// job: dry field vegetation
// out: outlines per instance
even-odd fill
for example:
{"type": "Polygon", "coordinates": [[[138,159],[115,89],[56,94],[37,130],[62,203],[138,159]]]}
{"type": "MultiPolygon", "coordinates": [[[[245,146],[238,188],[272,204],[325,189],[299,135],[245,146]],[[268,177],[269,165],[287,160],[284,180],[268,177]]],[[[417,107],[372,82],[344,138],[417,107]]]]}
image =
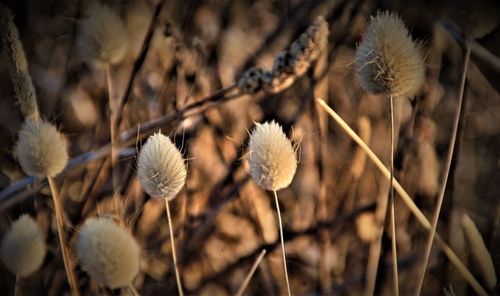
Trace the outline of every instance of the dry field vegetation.
{"type": "Polygon", "coordinates": [[[9,0],[0,6],[0,136],[2,142],[0,156],[0,290],[2,295],[366,295],[495,295],[500,292],[496,275],[500,270],[500,47],[499,6],[491,1],[381,1],[361,0],[301,1],[239,0],[49,1],[9,0]]]}

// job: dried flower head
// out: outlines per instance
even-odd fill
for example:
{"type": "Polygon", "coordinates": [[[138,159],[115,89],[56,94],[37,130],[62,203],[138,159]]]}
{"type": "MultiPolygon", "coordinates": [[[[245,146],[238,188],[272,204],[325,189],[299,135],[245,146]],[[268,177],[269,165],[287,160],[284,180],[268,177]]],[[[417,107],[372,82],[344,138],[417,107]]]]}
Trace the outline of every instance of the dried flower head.
{"type": "Polygon", "coordinates": [[[125,229],[116,224],[113,220],[106,218],[89,218],[85,223],[80,230],[77,243],[77,248],[80,255],[80,260],[83,268],[98,284],[107,286],[113,289],[128,286],[133,280],[139,271],[140,255],[140,249],[138,244],[132,235],[125,229]]]}
{"type": "Polygon", "coordinates": [[[293,42],[290,48],[290,53],[293,57],[293,61],[292,65],[295,75],[299,77],[303,75],[307,70],[312,62],[318,58],[320,54],[326,47],[328,40],[329,31],[327,23],[321,15],[308,28],[305,32],[301,34],[299,38],[293,42]]]}
{"type": "Polygon", "coordinates": [[[182,155],[175,145],[172,143],[168,137],[160,133],[156,133],[150,136],[140,151],[138,159],[138,173],[139,179],[146,192],[151,196],[157,198],[164,198],[170,200],[176,197],[181,190],[185,183],[187,172],[182,155]]]}
{"type": "Polygon", "coordinates": [[[425,71],[422,58],[417,47],[410,37],[409,33],[401,19],[395,13],[383,12],[379,12],[376,17],[372,17],[360,44],[356,52],[356,69],[362,86],[367,92],[376,93],[386,92],[390,95],[400,97],[413,97],[420,89],[424,81],[425,75],[425,71]]]}
{"type": "Polygon", "coordinates": [[[254,94],[261,90],[263,86],[266,74],[266,71],[258,67],[252,67],[243,73],[240,79],[238,80],[237,85],[238,89],[243,93],[250,94],[254,94]]]}
{"type": "Polygon", "coordinates": [[[86,15],[80,26],[77,40],[77,44],[81,57],[88,63],[98,66],[120,63],[126,55],[128,48],[128,37],[126,28],[119,15],[109,7],[95,2],[87,8],[86,15]]]}
{"type": "Polygon", "coordinates": [[[286,187],[291,183],[297,167],[297,162],[295,152],[290,140],[286,136],[278,123],[272,121],[261,124],[257,123],[251,134],[249,148],[250,150],[248,159],[250,167],[250,173],[252,177],[259,186],[267,190],[275,191],[286,187]]]}
{"type": "Polygon", "coordinates": [[[17,220],[13,222],[9,230],[4,236],[2,241],[0,254],[2,260],[8,269],[13,273],[19,276],[26,277],[33,273],[42,265],[46,252],[46,247],[43,235],[36,223],[30,216],[23,214],[17,220]]]}
{"type": "Polygon", "coordinates": [[[326,48],[329,33],[328,26],[324,18],[320,16],[315,21],[305,32],[300,35],[298,39],[293,42],[288,50],[278,53],[273,63],[272,76],[264,86],[264,91],[271,93],[278,93],[288,88],[294,83],[296,79],[304,75],[309,68],[312,62],[316,60],[321,52],[326,48]]]}
{"type": "Polygon", "coordinates": [[[27,175],[41,177],[49,176],[53,177],[60,173],[64,168],[68,160],[67,143],[62,134],[58,132],[55,126],[43,120],[33,120],[29,119],[25,121],[19,134],[19,138],[15,148],[15,152],[22,169],[27,175]]]}
{"type": "Polygon", "coordinates": [[[28,69],[28,65],[22,44],[19,38],[19,34],[13,20],[13,16],[10,10],[4,6],[0,4],[0,39],[3,46],[6,60],[9,67],[9,73],[12,80],[15,93],[20,104],[20,108],[22,113],[25,118],[31,118],[35,119],[39,117],[39,113],[36,98],[35,88],[34,87],[28,69]]]}

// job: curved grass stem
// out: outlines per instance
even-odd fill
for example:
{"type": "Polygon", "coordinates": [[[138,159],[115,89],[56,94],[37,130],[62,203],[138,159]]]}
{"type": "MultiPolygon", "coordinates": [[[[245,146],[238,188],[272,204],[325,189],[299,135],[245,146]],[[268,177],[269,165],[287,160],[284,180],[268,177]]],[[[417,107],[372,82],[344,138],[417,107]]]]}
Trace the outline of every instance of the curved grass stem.
{"type": "Polygon", "coordinates": [[[136,290],[132,284],[128,284],[130,285],[128,287],[134,296],[140,296],[140,295],[137,290],[136,290]]]}
{"type": "Polygon", "coordinates": [[[276,206],[278,218],[280,235],[281,244],[283,261],[285,276],[286,283],[288,294],[290,296],[291,296],[291,292],[288,275],[286,260],[286,257],[284,243],[283,231],[282,222],[279,204],[277,193],[276,191],[273,191],[275,199],[276,206]]]}
{"type": "Polygon", "coordinates": [[[462,109],[464,108],[464,99],[463,101],[466,80],[471,51],[470,42],[466,40],[465,45],[465,56],[459,93],[458,104],[454,120],[454,123],[449,145],[446,159],[442,184],[440,190],[436,207],[433,216],[431,230],[427,239],[423,262],[420,270],[417,288],[414,295],[420,295],[423,284],[428,263],[435,235],[440,213],[444,198],[447,183],[453,158],[454,150],[456,143],[458,130],[461,118],[462,109]]]}
{"type": "Polygon", "coordinates": [[[71,290],[73,296],[79,296],[78,283],[73,269],[73,265],[72,261],[71,252],[67,244],[65,231],[64,226],[64,214],[59,194],[54,179],[51,177],[47,177],[54,205],[54,209],[56,217],[57,227],[61,250],[62,255],[66,273],[71,290]]]}
{"type": "Polygon", "coordinates": [[[171,247],[172,251],[172,256],[174,265],[176,280],[176,282],[179,293],[180,296],[183,296],[183,292],[181,280],[177,262],[177,259],[175,245],[173,229],[172,225],[172,221],[170,212],[168,199],[165,199],[165,203],[167,216],[168,220],[170,236],[171,247]]]}
{"type": "MultiPolygon", "coordinates": [[[[390,179],[390,172],[384,165],[382,162],[368,146],[349,126],[342,118],[321,99],[317,99],[322,107],[342,129],[349,136],[362,148],[370,159],[386,178],[390,179]]],[[[438,233],[435,233],[435,240],[438,246],[443,252],[458,271],[474,290],[479,295],[489,295],[486,291],[479,283],[447,243],[440,237],[438,233]]],[[[430,222],[416,205],[408,194],[396,179],[392,179],[392,184],[394,188],[408,208],[413,214],[419,223],[423,226],[425,230],[430,232],[432,230],[432,226],[430,222]]]]}

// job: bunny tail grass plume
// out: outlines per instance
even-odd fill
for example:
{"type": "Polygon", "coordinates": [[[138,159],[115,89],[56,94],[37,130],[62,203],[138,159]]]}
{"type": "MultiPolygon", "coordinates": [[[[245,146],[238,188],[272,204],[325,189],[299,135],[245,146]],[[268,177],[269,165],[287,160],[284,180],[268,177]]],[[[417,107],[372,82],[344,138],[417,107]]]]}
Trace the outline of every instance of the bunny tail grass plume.
{"type": "Polygon", "coordinates": [[[250,165],[250,173],[252,177],[259,186],[267,190],[276,191],[286,187],[291,183],[297,167],[297,162],[295,152],[290,141],[283,132],[282,127],[277,123],[272,121],[261,124],[257,123],[251,134],[249,147],[250,151],[248,160],[250,165]]]}
{"type": "Polygon", "coordinates": [[[383,12],[378,12],[376,17],[371,17],[368,27],[356,52],[356,61],[355,66],[362,86],[367,92],[374,93],[380,93],[384,92],[395,97],[412,97],[417,94],[423,84],[425,76],[425,71],[422,57],[416,45],[412,40],[407,29],[401,19],[395,13],[383,12]]]}
{"type": "Polygon", "coordinates": [[[476,262],[487,285],[489,289],[494,289],[497,284],[497,278],[492,258],[480,233],[472,219],[466,214],[464,214],[461,221],[462,225],[468,245],[469,245],[473,260],[476,262]]]}
{"type": "Polygon", "coordinates": [[[168,200],[174,199],[181,190],[185,183],[187,172],[182,155],[177,148],[168,137],[160,133],[156,133],[150,136],[140,151],[138,159],[138,174],[140,182],[149,195],[156,198],[164,198],[168,200]]]}
{"type": "Polygon", "coordinates": [[[77,46],[83,60],[96,66],[110,65],[120,63],[124,58],[128,50],[128,37],[126,28],[120,16],[113,10],[110,7],[94,2],[88,8],[84,19],[80,25],[77,41],[77,46]]]}
{"type": "Polygon", "coordinates": [[[80,255],[80,260],[83,268],[98,284],[106,286],[112,289],[121,288],[129,286],[139,271],[140,255],[140,249],[138,244],[130,232],[119,226],[109,218],[89,218],[85,223],[80,230],[77,242],[77,248],[80,255]]]}
{"type": "Polygon", "coordinates": [[[9,67],[9,73],[12,80],[15,93],[19,101],[21,112],[25,118],[39,118],[39,113],[36,98],[35,90],[28,69],[27,62],[23,48],[19,38],[19,34],[13,20],[13,16],[10,10],[1,4],[0,5],[0,38],[5,58],[9,67]]]}
{"type": "Polygon", "coordinates": [[[20,132],[18,141],[15,148],[15,153],[24,172],[29,176],[46,177],[44,176],[53,177],[60,173],[64,168],[68,160],[67,143],[62,134],[58,132],[55,126],[41,119],[35,120],[27,119],[24,123],[20,132]]]}
{"type": "Polygon", "coordinates": [[[1,245],[0,255],[2,260],[8,269],[13,273],[19,276],[26,277],[30,275],[38,269],[42,265],[46,252],[46,246],[44,240],[44,236],[35,221],[29,216],[25,214],[20,216],[17,220],[13,222],[10,228],[3,238],[1,245]]]}

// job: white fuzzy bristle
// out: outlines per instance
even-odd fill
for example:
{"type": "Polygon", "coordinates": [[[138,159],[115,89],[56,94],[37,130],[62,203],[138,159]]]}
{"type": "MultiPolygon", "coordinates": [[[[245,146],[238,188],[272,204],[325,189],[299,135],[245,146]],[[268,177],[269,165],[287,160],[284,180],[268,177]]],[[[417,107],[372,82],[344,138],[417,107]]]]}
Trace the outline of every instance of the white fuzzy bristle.
{"type": "Polygon", "coordinates": [[[64,137],[52,124],[42,120],[33,120],[29,119],[25,121],[19,134],[19,138],[15,148],[15,152],[22,169],[28,175],[42,177],[48,176],[53,177],[60,173],[64,168],[68,160],[67,143],[64,137]]]}
{"type": "Polygon", "coordinates": [[[157,133],[149,137],[147,141],[142,148],[138,157],[138,174],[140,182],[147,193],[151,196],[157,198],[163,198],[171,200],[176,197],[181,190],[185,183],[187,172],[182,155],[177,148],[168,137],[160,133],[157,133]]]}
{"type": "Polygon", "coordinates": [[[113,220],[106,218],[89,218],[85,223],[81,229],[78,237],[77,246],[82,267],[91,277],[95,281],[100,285],[104,285],[113,289],[129,286],[139,271],[140,257],[140,249],[138,244],[130,232],[116,224],[113,220]]]}
{"type": "Polygon", "coordinates": [[[19,276],[25,277],[30,275],[38,269],[42,265],[46,252],[46,247],[43,235],[35,221],[29,215],[23,215],[13,222],[9,230],[4,236],[2,241],[0,254],[2,260],[8,269],[13,273],[19,276]]]}
{"type": "Polygon", "coordinates": [[[366,91],[373,93],[379,93],[384,92],[397,97],[411,97],[415,96],[422,86],[425,78],[425,70],[423,61],[421,55],[418,50],[403,22],[395,13],[382,12],[371,18],[369,25],[356,52],[356,70],[360,79],[361,85],[366,91]]]}
{"type": "Polygon", "coordinates": [[[93,65],[100,66],[120,63],[124,58],[128,50],[128,34],[125,25],[120,17],[114,10],[107,6],[97,3],[93,3],[87,8],[86,15],[81,24],[77,38],[77,47],[83,60],[93,65]]]}
{"type": "Polygon", "coordinates": [[[252,177],[259,186],[267,190],[275,191],[286,187],[291,183],[297,167],[297,162],[295,152],[290,141],[283,132],[282,127],[277,123],[273,121],[261,124],[257,123],[250,137],[250,142],[249,146],[250,150],[248,159],[250,167],[250,173],[252,177]]]}

